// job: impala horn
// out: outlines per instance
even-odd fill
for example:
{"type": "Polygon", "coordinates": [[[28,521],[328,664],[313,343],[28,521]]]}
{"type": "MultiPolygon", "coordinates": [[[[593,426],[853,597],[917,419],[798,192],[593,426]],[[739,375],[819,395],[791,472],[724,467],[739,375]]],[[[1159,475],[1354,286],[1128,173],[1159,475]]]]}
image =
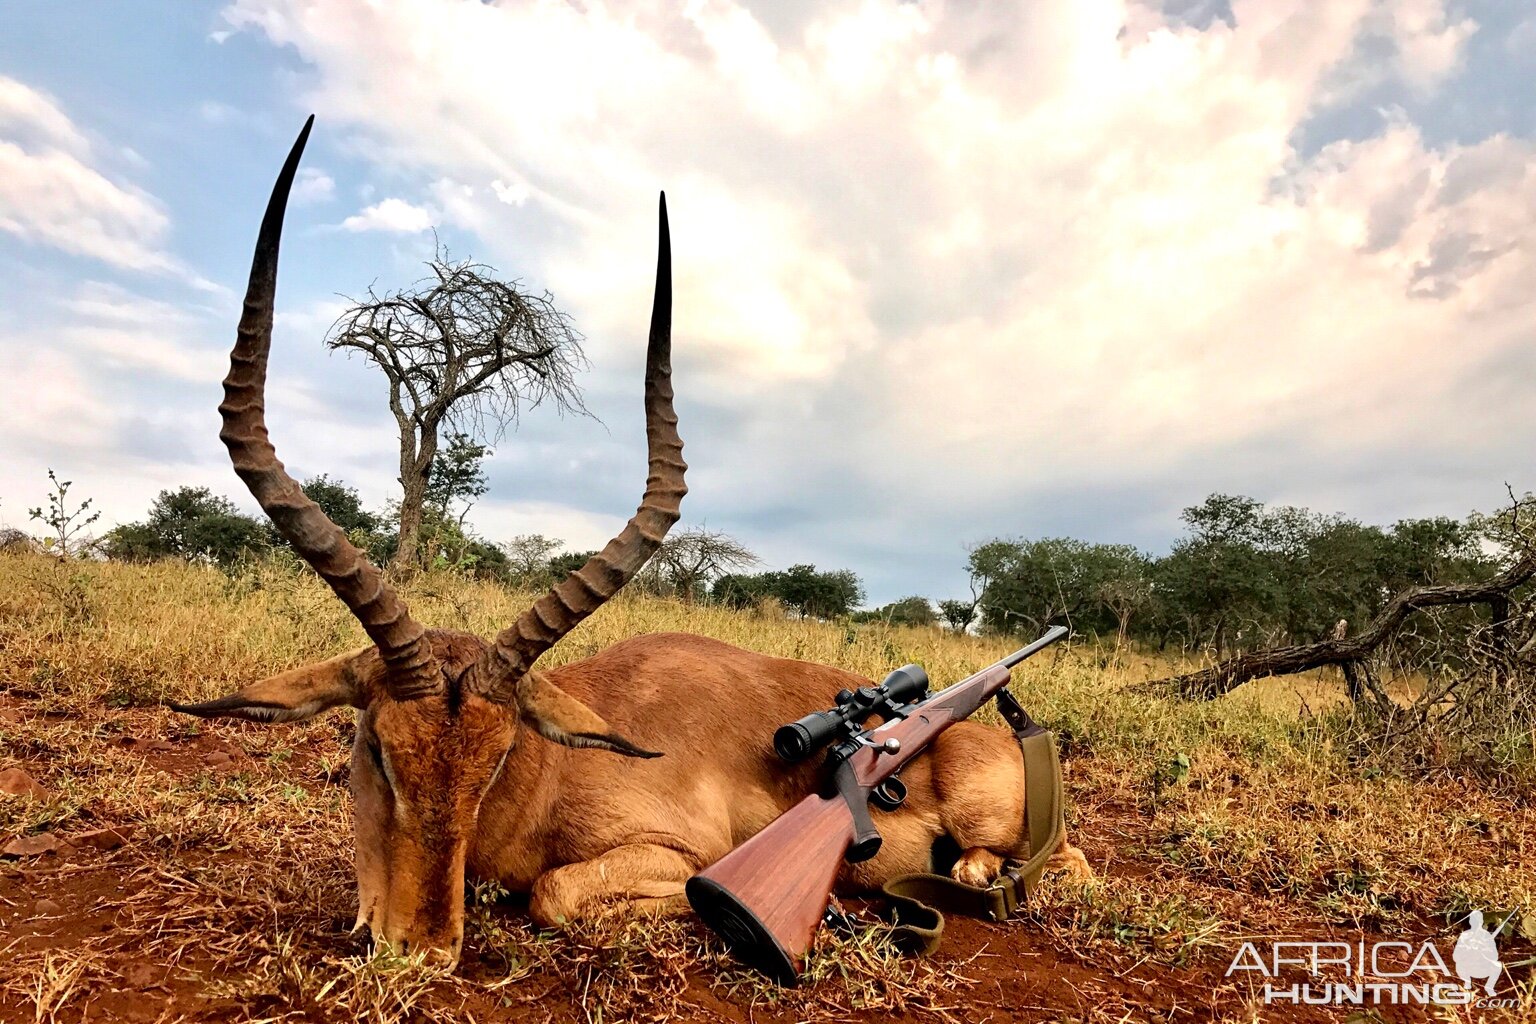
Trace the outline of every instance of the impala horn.
{"type": "Polygon", "coordinates": [[[286,472],[268,438],[264,417],[264,391],[272,331],[280,239],[288,195],[313,122],[312,115],[299,135],[277,179],[260,228],[250,278],[220,412],[224,423],[220,434],[238,474],[277,529],[352,611],[380,652],[388,668],[385,680],[389,695],[397,701],[412,700],[443,691],[443,680],[422,626],[410,617],[405,605],[381,573],[286,472]]]}
{"type": "Polygon", "coordinates": [[[502,631],[473,670],[470,687],[492,701],[515,701],[517,684],[527,674],[537,658],[620,590],[658,549],[667,532],[679,519],[680,503],[687,490],[684,480],[686,470],[674,407],[670,360],[672,283],[669,230],[664,192],[660,198],[657,272],[646,363],[644,394],[649,473],[641,505],[620,533],[588,561],[525,611],[510,628],[502,631]]]}

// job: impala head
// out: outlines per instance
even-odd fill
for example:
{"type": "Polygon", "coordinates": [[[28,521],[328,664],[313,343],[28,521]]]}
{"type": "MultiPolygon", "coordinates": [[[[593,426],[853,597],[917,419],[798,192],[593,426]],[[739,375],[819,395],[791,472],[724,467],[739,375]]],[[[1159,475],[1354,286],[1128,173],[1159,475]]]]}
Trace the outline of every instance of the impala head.
{"type": "Polygon", "coordinates": [[[266,678],[217,701],[172,707],[190,714],[265,722],[299,721],[344,704],[359,710],[351,773],[357,833],[358,922],[398,950],[426,949],[456,961],[462,943],[464,864],[482,800],[505,766],[515,743],[548,741],[635,757],[657,756],[614,734],[604,719],[532,669],[535,660],[625,584],[653,553],[679,514],[684,472],[670,382],[670,251],[664,197],[661,204],[657,276],[645,377],[645,403],[650,472],[642,503],[630,522],[607,546],[489,642],[457,632],[426,629],[416,622],[387,580],[288,476],[268,440],[264,419],[264,390],[274,308],[279,243],[286,201],[313,119],[306,124],[280,173],[260,228],[246,299],[220,409],[224,440],[237,473],[283,535],[357,617],[372,642],[370,647],[266,678]]]}

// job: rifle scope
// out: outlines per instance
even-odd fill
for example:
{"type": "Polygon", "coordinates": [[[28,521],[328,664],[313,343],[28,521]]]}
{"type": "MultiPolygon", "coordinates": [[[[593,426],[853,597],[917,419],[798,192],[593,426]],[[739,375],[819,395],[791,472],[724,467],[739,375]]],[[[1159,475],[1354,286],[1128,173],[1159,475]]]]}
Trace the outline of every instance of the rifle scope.
{"type": "Polygon", "coordinates": [[[868,717],[878,712],[888,717],[900,706],[923,699],[928,687],[928,677],[920,666],[909,664],[891,672],[878,687],[860,687],[857,691],[844,690],[837,694],[837,705],[829,711],[811,713],[776,730],[773,740],[775,750],[783,760],[793,763],[804,760],[839,737],[839,731],[850,724],[859,727],[868,717]]]}

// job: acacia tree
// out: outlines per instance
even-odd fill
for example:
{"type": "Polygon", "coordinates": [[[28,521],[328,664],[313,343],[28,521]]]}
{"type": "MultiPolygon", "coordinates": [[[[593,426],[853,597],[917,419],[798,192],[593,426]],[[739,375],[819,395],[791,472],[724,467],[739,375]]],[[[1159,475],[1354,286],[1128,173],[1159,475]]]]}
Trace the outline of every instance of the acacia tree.
{"type": "Polygon", "coordinates": [[[812,564],[799,564],[781,572],[768,573],[768,592],[799,612],[802,618],[807,616],[828,619],[849,614],[854,606],[864,599],[863,582],[850,570],[818,571],[812,564]]]}
{"type": "Polygon", "coordinates": [[[715,581],[711,590],[712,601],[739,610],[753,608],[770,595],[771,574],[767,573],[749,574],[724,574],[715,581]]]}
{"type": "MultiPolygon", "coordinates": [[[[549,586],[552,579],[551,561],[560,553],[564,546],[564,541],[539,534],[524,534],[517,536],[502,546],[508,560],[510,573],[517,582],[526,586],[549,586]]],[[[572,568],[579,568],[580,562],[572,568]]]]}
{"type": "MultiPolygon", "coordinates": [[[[152,503],[146,520],[117,526],[106,536],[105,551],[108,557],[119,560],[148,562],[164,558],[210,561],[222,565],[232,565],[250,552],[261,552],[270,546],[272,536],[263,524],[239,512],[233,502],[202,487],[183,486],[174,490],[162,490],[152,503]]],[[[324,486],[338,486],[321,477],[324,486]]]]}
{"type": "MultiPolygon", "coordinates": [[[[1116,647],[1125,646],[1132,615],[1150,602],[1152,595],[1152,586],[1145,573],[1126,572],[1109,577],[1098,585],[1096,594],[1102,605],[1114,615],[1116,624],[1116,647]]],[[[1127,564],[1145,564],[1138,554],[1127,558],[1127,564]]]]}
{"type": "Polygon", "coordinates": [[[685,601],[690,602],[705,593],[712,582],[726,573],[743,570],[757,564],[760,559],[741,543],[723,532],[709,530],[703,526],[674,531],[661,545],[652,562],[660,578],[670,590],[685,601]]]}
{"type": "Polygon", "coordinates": [[[987,580],[980,608],[986,625],[995,630],[1039,632],[1052,623],[1062,622],[1076,629],[1091,630],[1098,624],[1092,620],[1099,606],[1098,585],[1115,575],[1113,567],[1120,553],[1105,545],[1096,545],[1070,538],[1043,538],[1025,541],[993,540],[972,550],[970,564],[971,576],[987,580]]]}
{"type": "MultiPolygon", "coordinates": [[[[322,473],[306,480],[301,487],[302,492],[325,512],[328,518],[350,536],[361,535],[365,541],[371,540],[371,536],[379,531],[383,525],[382,517],[366,510],[356,489],[339,480],[322,473]]],[[[274,531],[274,544],[281,543],[280,536],[274,531]]]]}
{"type": "Polygon", "coordinates": [[[493,452],[488,446],[478,443],[462,431],[449,434],[447,447],[439,451],[434,460],[427,485],[424,504],[432,508],[442,521],[452,520],[462,532],[468,514],[477,500],[486,493],[489,485],[481,462],[493,452]]]}
{"type": "Polygon", "coordinates": [[[940,615],[948,626],[955,632],[963,633],[967,631],[975,617],[976,599],[966,600],[953,599],[939,601],[939,607],[940,615]]]}
{"type": "Polygon", "coordinates": [[[857,622],[882,622],[888,625],[914,626],[923,627],[936,625],[938,618],[929,599],[920,595],[911,595],[870,611],[853,613],[852,619],[857,622]]]}
{"type": "Polygon", "coordinates": [[[552,400],[563,410],[584,411],[573,375],[583,364],[579,333],[547,292],[540,295],[523,290],[518,283],[498,280],[492,267],[469,261],[452,261],[441,247],[428,263],[429,275],[407,289],[378,296],[373,289],[337,320],[326,337],[329,348],[358,350],[384,373],[389,383],[389,405],[399,427],[401,500],[395,566],[408,567],[417,564],[423,514],[442,430],[447,427],[469,439],[498,438],[524,407],[552,400]]]}

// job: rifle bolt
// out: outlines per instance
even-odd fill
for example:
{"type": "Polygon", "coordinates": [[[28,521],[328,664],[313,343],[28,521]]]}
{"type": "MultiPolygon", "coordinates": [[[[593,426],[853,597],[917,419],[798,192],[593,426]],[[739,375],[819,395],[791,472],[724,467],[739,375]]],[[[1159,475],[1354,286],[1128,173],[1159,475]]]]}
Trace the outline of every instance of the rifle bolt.
{"type": "Polygon", "coordinates": [[[894,754],[899,753],[902,748],[900,740],[895,737],[885,739],[881,746],[883,751],[888,754],[894,754]]]}

